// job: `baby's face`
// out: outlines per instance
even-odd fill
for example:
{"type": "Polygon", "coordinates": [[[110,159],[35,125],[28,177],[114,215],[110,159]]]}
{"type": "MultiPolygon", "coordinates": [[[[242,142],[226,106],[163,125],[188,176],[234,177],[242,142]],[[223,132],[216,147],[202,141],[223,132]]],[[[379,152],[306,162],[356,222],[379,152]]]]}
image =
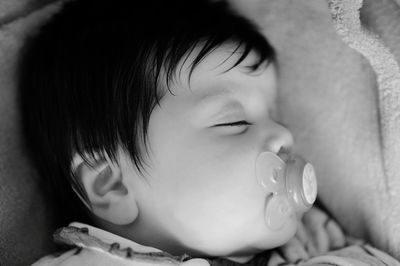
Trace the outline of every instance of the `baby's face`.
{"type": "MultiPolygon", "coordinates": [[[[244,256],[281,245],[290,239],[296,231],[296,218],[292,217],[280,231],[272,232],[266,227],[264,215],[268,193],[258,184],[255,172],[255,162],[258,154],[263,151],[270,151],[276,153],[283,147],[290,148],[293,141],[291,133],[276,121],[276,99],[277,89],[276,70],[273,64],[265,64],[253,73],[249,69],[257,60],[256,54],[252,53],[238,66],[226,72],[239,58],[240,52],[229,57],[234,48],[226,45],[219,48],[206,57],[194,70],[189,83],[188,79],[190,59],[184,65],[181,73],[171,87],[173,95],[167,92],[160,105],[155,108],[151,116],[148,131],[149,159],[145,177],[135,180],[133,185],[139,210],[139,217],[135,224],[143,234],[149,233],[148,244],[173,253],[205,254],[212,256],[244,256]]],[[[134,170],[134,166],[126,164],[125,175],[134,170]]]]}

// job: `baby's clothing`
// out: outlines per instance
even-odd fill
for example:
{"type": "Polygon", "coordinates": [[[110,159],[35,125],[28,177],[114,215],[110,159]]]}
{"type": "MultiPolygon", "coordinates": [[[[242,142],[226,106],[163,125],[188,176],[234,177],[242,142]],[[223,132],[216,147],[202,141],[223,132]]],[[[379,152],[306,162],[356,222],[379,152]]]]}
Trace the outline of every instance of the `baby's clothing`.
{"type": "Polygon", "coordinates": [[[303,266],[331,265],[340,266],[400,266],[399,262],[389,255],[361,241],[355,240],[345,236],[338,224],[325,213],[315,207],[305,214],[299,225],[298,232],[288,243],[281,247],[258,254],[248,262],[243,264],[220,258],[192,258],[186,255],[174,256],[152,247],[147,247],[95,227],[78,223],[73,223],[69,226],[58,230],[54,235],[55,241],[71,247],[69,251],[56,255],[50,255],[36,262],[33,266],[72,266],[83,265],[104,266],[108,265],[127,266],[170,265],[195,266],[237,266],[241,265],[258,266],[288,266],[292,265],[303,266]]]}

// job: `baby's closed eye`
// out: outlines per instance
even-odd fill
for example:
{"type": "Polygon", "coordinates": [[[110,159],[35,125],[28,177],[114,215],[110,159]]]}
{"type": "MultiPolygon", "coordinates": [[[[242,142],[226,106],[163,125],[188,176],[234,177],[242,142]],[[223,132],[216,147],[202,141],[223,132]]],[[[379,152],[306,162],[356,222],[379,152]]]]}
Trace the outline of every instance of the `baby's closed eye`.
{"type": "Polygon", "coordinates": [[[217,128],[221,128],[221,130],[227,131],[228,134],[240,134],[245,132],[248,130],[249,126],[253,125],[253,124],[245,120],[241,120],[239,121],[235,121],[222,123],[216,124],[212,127],[217,128]]]}

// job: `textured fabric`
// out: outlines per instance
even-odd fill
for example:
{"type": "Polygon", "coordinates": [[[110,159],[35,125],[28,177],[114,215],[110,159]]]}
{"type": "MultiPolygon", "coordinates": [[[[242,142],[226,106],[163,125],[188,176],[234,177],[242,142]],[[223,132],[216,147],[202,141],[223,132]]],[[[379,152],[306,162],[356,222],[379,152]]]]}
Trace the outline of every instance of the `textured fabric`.
{"type": "Polygon", "coordinates": [[[89,265],[103,266],[108,265],[135,266],[160,265],[205,266],[233,266],[246,265],[250,266],[313,265],[362,266],[366,265],[375,266],[400,266],[398,262],[388,255],[366,244],[347,238],[336,222],[318,208],[312,208],[303,218],[298,227],[298,231],[295,237],[282,247],[262,253],[246,263],[238,263],[222,258],[213,259],[191,258],[185,255],[175,257],[154,248],[141,246],[136,243],[96,228],[81,224],[76,227],[61,228],[55,235],[55,240],[64,244],[70,245],[75,248],[62,254],[45,257],[32,266],[66,266],[89,265]]]}
{"type": "MultiPolygon", "coordinates": [[[[383,0],[379,1],[369,0],[365,0],[361,12],[361,16],[363,24],[367,28],[374,33],[378,35],[384,44],[394,56],[398,64],[400,63],[400,14],[399,1],[383,0]]],[[[371,229],[371,234],[377,244],[383,248],[387,247],[392,253],[400,257],[400,225],[399,221],[400,217],[400,208],[398,203],[400,200],[400,174],[393,168],[387,176],[387,187],[386,191],[376,191],[377,195],[387,194],[387,202],[383,197],[381,205],[382,207],[381,214],[377,215],[383,222],[371,229]]],[[[389,78],[388,81],[389,88],[383,88],[379,92],[381,96],[389,100],[394,101],[395,105],[385,104],[384,99],[381,100],[382,110],[389,114],[383,119],[387,120],[386,137],[387,146],[393,146],[392,148],[397,150],[397,153],[391,153],[389,148],[386,151],[386,157],[391,164],[399,166],[398,150],[400,149],[399,132],[399,128],[400,123],[399,119],[400,115],[399,104],[399,86],[392,86],[394,81],[389,78]]]]}

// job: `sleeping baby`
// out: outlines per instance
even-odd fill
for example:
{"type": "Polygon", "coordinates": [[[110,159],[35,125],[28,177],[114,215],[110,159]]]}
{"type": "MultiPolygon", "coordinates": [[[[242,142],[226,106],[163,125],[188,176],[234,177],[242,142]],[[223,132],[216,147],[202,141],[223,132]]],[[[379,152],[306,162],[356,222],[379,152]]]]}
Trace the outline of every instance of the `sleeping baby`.
{"type": "Polygon", "coordinates": [[[247,19],[232,11],[225,2],[175,0],[171,1],[76,0],[66,3],[27,45],[21,65],[21,105],[26,136],[34,159],[43,179],[64,210],[75,210],[75,218],[88,223],[74,223],[55,232],[55,240],[71,248],[62,254],[47,256],[33,265],[223,265],[400,265],[392,258],[368,245],[346,237],[335,221],[319,208],[313,206],[317,193],[317,181],[313,166],[300,156],[292,153],[293,137],[288,128],[281,124],[276,104],[278,67],[273,47],[247,19]]]}

